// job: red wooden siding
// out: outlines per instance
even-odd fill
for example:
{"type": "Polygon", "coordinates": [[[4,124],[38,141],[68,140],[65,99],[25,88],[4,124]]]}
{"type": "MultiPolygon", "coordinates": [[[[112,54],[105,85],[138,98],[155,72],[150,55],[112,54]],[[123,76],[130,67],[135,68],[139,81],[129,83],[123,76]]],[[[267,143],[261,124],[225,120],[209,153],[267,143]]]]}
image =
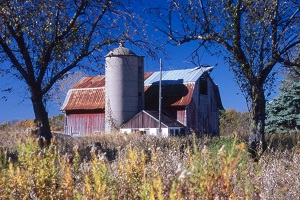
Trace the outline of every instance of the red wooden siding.
{"type": "MultiPolygon", "coordinates": [[[[148,128],[153,128],[158,127],[158,121],[149,115],[143,112],[140,113],[134,117],[128,122],[123,125],[122,124],[122,128],[131,128],[135,127],[148,128]]],[[[166,126],[164,125],[162,125],[162,128],[166,128],[166,126]]]]}
{"type": "Polygon", "coordinates": [[[79,114],[67,114],[66,117],[66,126],[65,133],[69,135],[76,134],[81,134],[79,135],[87,134],[100,133],[104,132],[105,128],[105,114],[103,113],[92,113],[84,114],[86,113],[83,113],[79,114]]]}
{"type": "Polygon", "coordinates": [[[185,110],[177,110],[177,121],[181,122],[183,125],[186,125],[186,114],[185,110]]]}
{"type": "MultiPolygon", "coordinates": [[[[139,113],[128,122],[122,125],[122,128],[137,128],[135,127],[144,128],[158,128],[159,126],[158,115],[159,115],[157,111],[142,111],[139,113]]],[[[171,118],[167,116],[162,114],[162,120],[161,118],[162,124],[162,128],[173,127],[179,127],[183,128],[185,126],[184,125],[171,118]]]]}

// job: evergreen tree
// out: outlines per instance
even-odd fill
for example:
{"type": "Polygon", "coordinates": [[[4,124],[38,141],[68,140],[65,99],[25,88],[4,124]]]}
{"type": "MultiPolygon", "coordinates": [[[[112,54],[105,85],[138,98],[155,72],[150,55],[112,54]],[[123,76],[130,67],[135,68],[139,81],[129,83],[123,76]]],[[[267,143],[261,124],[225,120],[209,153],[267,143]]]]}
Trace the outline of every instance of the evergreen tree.
{"type": "Polygon", "coordinates": [[[266,131],[266,132],[271,133],[280,133],[284,134],[291,133],[300,133],[300,68],[291,68],[289,72],[286,75],[287,80],[283,81],[283,85],[280,89],[282,93],[276,98],[269,103],[267,105],[266,131]]]}

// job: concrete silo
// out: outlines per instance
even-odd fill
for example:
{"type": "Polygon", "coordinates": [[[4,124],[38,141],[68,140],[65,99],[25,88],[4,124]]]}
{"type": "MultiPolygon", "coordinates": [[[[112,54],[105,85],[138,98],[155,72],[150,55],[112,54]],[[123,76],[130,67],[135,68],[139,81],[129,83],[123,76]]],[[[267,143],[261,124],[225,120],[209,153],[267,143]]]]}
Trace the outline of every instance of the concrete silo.
{"type": "Polygon", "coordinates": [[[122,42],[119,47],[109,52],[105,57],[105,74],[106,78],[105,82],[106,86],[105,105],[105,131],[108,132],[114,131],[118,131],[120,126],[124,123],[128,121],[135,115],[140,111],[144,109],[144,56],[138,56],[132,51],[127,48],[125,48],[122,42]]]}

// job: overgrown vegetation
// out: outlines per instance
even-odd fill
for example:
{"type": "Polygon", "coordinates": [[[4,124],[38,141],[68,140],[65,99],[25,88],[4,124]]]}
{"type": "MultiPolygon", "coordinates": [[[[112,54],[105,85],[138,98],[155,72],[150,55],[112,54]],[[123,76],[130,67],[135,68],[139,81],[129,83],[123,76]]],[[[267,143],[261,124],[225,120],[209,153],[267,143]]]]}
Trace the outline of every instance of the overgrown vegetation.
{"type": "Polygon", "coordinates": [[[247,137],[249,134],[250,127],[251,121],[251,113],[249,112],[239,112],[234,109],[226,109],[228,110],[224,110],[220,111],[220,134],[223,136],[228,136],[233,134],[234,133],[238,134],[239,136],[243,136],[247,137]]]}
{"type": "MultiPolygon", "coordinates": [[[[34,121],[34,119],[26,119],[28,120],[12,121],[5,122],[1,124],[0,125],[0,131],[7,131],[12,132],[25,131],[29,128],[37,127],[34,121]]],[[[62,132],[64,128],[64,122],[65,118],[64,114],[59,114],[59,115],[49,118],[49,122],[50,128],[52,132],[62,132]]]]}
{"type": "Polygon", "coordinates": [[[81,138],[74,138],[58,134],[55,135],[53,142],[48,148],[40,149],[37,142],[22,135],[16,133],[10,136],[11,140],[19,141],[8,147],[2,146],[0,150],[0,199],[150,199],[238,199],[273,198],[284,197],[290,199],[294,199],[300,196],[299,185],[300,187],[299,168],[300,150],[299,137],[286,138],[286,142],[290,144],[287,151],[285,147],[285,143],[281,143],[280,137],[271,136],[269,144],[272,144],[257,164],[249,159],[243,140],[232,136],[217,138],[196,138],[192,137],[178,138],[161,138],[137,135],[122,135],[116,134],[92,136],[81,138]]]}

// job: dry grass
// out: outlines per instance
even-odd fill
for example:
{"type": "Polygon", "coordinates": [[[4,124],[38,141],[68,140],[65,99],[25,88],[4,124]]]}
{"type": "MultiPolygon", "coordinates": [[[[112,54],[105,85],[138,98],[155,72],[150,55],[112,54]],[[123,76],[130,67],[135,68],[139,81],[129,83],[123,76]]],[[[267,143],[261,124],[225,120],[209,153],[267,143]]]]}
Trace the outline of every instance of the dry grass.
{"type": "Polygon", "coordinates": [[[300,184],[299,171],[300,156],[299,137],[294,136],[280,141],[280,136],[273,136],[269,138],[270,147],[258,163],[252,162],[247,155],[245,143],[233,137],[215,138],[162,138],[132,135],[111,134],[76,138],[55,134],[53,144],[47,148],[41,150],[36,141],[29,139],[23,134],[0,133],[0,199],[259,199],[297,199],[300,195],[300,184]]]}

